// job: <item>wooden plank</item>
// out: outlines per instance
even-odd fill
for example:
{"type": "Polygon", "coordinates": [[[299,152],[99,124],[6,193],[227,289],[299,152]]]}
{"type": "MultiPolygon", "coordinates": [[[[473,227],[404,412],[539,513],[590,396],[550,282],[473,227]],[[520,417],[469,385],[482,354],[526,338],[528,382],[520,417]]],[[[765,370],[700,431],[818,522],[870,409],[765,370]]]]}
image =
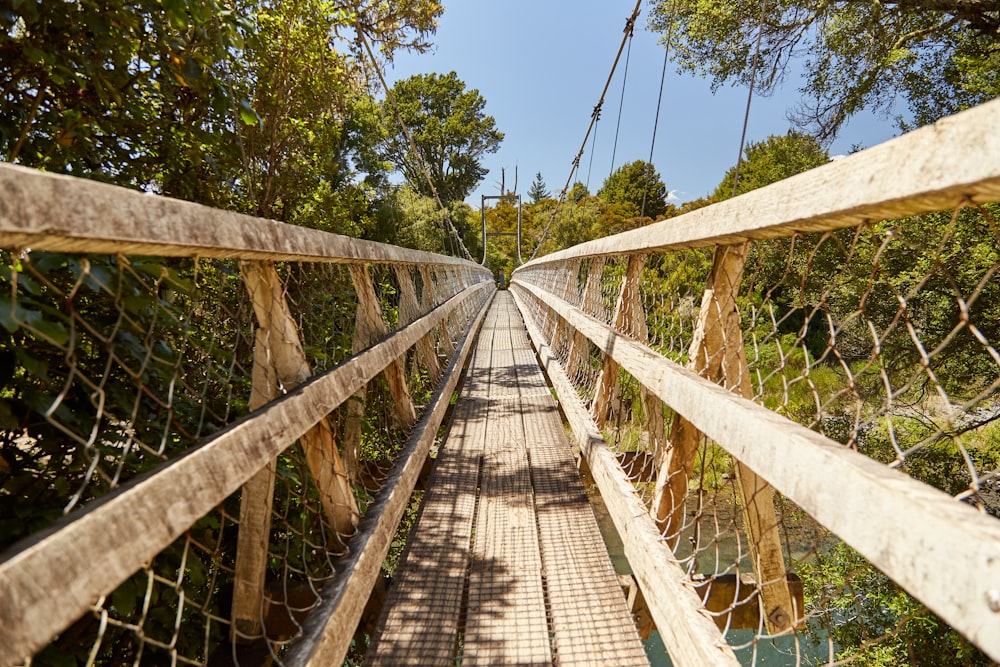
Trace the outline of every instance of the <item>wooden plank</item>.
{"type": "Polygon", "coordinates": [[[304,261],[396,263],[464,266],[484,280],[492,279],[488,270],[468,260],[409,249],[329,233],[83,179],[0,163],[0,247],[67,252],[304,261]]]}
{"type": "MultiPolygon", "coordinates": [[[[260,327],[266,331],[267,356],[284,391],[292,390],[311,377],[312,373],[301,344],[298,330],[284,297],[283,285],[273,263],[268,261],[242,261],[239,267],[260,327]]],[[[302,436],[302,446],[325,513],[335,530],[341,535],[351,535],[360,516],[344,463],[336,447],[328,421],[322,418],[302,436]]]]}
{"type": "Polygon", "coordinates": [[[336,565],[337,577],[323,590],[321,606],[309,616],[301,637],[293,644],[283,660],[291,667],[343,664],[354,634],[344,631],[357,626],[369,595],[380,574],[381,567],[428,455],[474,343],[492,296],[481,304],[461,343],[457,354],[453,356],[427,411],[421,419],[400,456],[401,465],[397,465],[363,519],[358,534],[349,544],[351,554],[336,565]]]}
{"type": "Polygon", "coordinates": [[[462,665],[550,665],[552,659],[530,470],[521,411],[517,372],[514,366],[511,331],[514,307],[507,293],[502,293],[493,306],[497,313],[494,332],[489,393],[489,415],[483,456],[480,499],[470,566],[468,607],[462,657],[462,665]]]}
{"type": "Polygon", "coordinates": [[[790,236],[794,232],[815,232],[856,226],[874,220],[890,219],[951,208],[965,198],[978,203],[1000,200],[1000,107],[1000,100],[995,100],[944,119],[877,146],[751,192],[678,217],[612,236],[587,242],[526,263],[516,271],[573,258],[741,243],[747,240],[790,236]]]}
{"type": "Polygon", "coordinates": [[[530,455],[532,483],[553,639],[554,654],[558,665],[649,665],[646,655],[579,475],[573,453],[568,442],[558,408],[534,355],[521,319],[517,316],[517,327],[512,336],[514,360],[521,397],[523,427],[530,455]]]}
{"type": "Polygon", "coordinates": [[[0,567],[0,625],[5,639],[0,644],[0,664],[13,664],[40,649],[82,614],[102,595],[106,595],[283,451],[412,345],[467,299],[479,299],[493,284],[486,282],[477,284],[428,315],[326,373],[316,377],[244,419],[239,420],[178,459],[162,464],[155,472],[132,481],[84,509],[57,523],[51,531],[16,545],[4,554],[0,567]]]}
{"type": "Polygon", "coordinates": [[[1000,615],[991,608],[1000,578],[1000,523],[950,496],[795,423],[690,372],[642,345],[617,334],[611,328],[530,284],[514,283],[524,298],[540,299],[599,347],[611,355],[639,381],[708,436],[838,536],[995,660],[1000,659],[1000,615]]]}
{"type": "Polygon", "coordinates": [[[469,565],[469,552],[478,493],[480,467],[485,440],[492,344],[496,314],[492,307],[481,328],[478,341],[447,436],[439,452],[417,523],[409,536],[406,558],[397,571],[380,624],[366,657],[368,665],[454,665],[463,607],[463,597],[469,565]]]}
{"type": "MultiPolygon", "coordinates": [[[[687,574],[661,539],[659,533],[614,455],[602,438],[586,408],[581,403],[572,384],[531,319],[526,317],[525,323],[545,370],[559,397],[560,404],[587,461],[624,544],[626,556],[645,595],[650,610],[673,662],[681,667],[720,665],[735,667],[739,663],[712,620],[703,610],[701,600],[689,585],[687,574]]],[[[522,287],[512,283],[512,293],[522,313],[529,312],[527,300],[532,297],[522,287]]]]}

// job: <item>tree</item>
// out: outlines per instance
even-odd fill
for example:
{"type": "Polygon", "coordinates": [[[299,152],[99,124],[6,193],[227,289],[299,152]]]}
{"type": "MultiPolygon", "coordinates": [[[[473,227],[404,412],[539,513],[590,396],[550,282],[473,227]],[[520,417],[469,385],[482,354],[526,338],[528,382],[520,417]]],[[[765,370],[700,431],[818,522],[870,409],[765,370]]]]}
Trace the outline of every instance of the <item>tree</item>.
{"type": "MultiPolygon", "coordinates": [[[[772,135],[759,142],[752,142],[744,149],[744,158],[740,166],[739,181],[735,194],[743,194],[829,162],[829,154],[813,136],[793,130],[784,135],[772,135]]],[[[723,180],[716,189],[713,195],[714,201],[720,201],[733,196],[733,181],[736,176],[736,166],[728,170],[723,180]]]]}
{"type": "Polygon", "coordinates": [[[866,108],[890,111],[899,96],[906,99],[918,125],[995,97],[1000,86],[1000,5],[994,0],[898,0],[891,2],[858,2],[854,0],[791,0],[777,4],[755,0],[658,0],[650,19],[651,26],[671,41],[671,52],[681,68],[711,76],[714,88],[726,83],[747,83],[754,77],[758,90],[767,95],[783,81],[794,57],[805,55],[805,81],[801,89],[804,101],[794,116],[796,121],[827,143],[849,117],[866,108]],[[759,63],[752,67],[759,36],[759,63]]]}
{"type": "Polygon", "coordinates": [[[57,8],[39,3],[9,3],[0,14],[0,110],[0,158],[27,166],[115,182],[121,185],[150,188],[175,196],[221,205],[222,179],[210,155],[218,156],[221,148],[234,146],[231,120],[233,107],[241,102],[230,97],[218,66],[228,51],[240,52],[248,24],[224,4],[213,0],[198,0],[188,3],[162,3],[146,0],[123,4],[120,0],[106,3],[71,3],[57,8]]]}
{"type": "MultiPolygon", "coordinates": [[[[429,197],[436,192],[443,202],[463,200],[482,180],[489,171],[482,167],[481,158],[487,153],[496,153],[504,136],[496,129],[494,118],[484,113],[485,100],[476,89],[468,90],[454,71],[446,75],[433,74],[417,75],[395,83],[391,91],[401,120],[409,130],[419,156],[413,155],[409,142],[401,127],[390,133],[382,146],[382,156],[398,169],[413,189],[429,197]],[[435,189],[430,186],[424,173],[425,166],[435,189]]],[[[392,103],[387,99],[383,104],[385,119],[394,118],[392,103]]]]}
{"type": "Polygon", "coordinates": [[[631,205],[622,211],[622,215],[629,217],[647,216],[653,218],[664,215],[667,209],[666,196],[666,187],[653,165],[641,160],[637,160],[622,166],[607,178],[597,194],[609,204],[631,205]]]}
{"type": "Polygon", "coordinates": [[[528,192],[528,195],[532,204],[536,204],[543,200],[551,197],[551,193],[547,188],[542,176],[541,172],[538,172],[528,192]]]}

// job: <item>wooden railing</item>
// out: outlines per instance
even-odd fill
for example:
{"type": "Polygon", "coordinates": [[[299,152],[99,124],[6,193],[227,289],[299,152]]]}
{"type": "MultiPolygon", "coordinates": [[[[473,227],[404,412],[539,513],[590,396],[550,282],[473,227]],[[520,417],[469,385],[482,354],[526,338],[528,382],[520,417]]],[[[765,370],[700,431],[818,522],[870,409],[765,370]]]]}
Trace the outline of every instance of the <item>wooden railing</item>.
{"type": "MultiPolygon", "coordinates": [[[[804,603],[796,572],[836,552],[838,537],[994,660],[1000,660],[1000,505],[990,489],[998,483],[997,463],[977,455],[997,433],[993,421],[1000,413],[1000,361],[997,319],[1000,233],[993,213],[979,205],[1000,199],[1000,103],[996,101],[796,177],[688,214],[539,258],[516,269],[510,284],[588,466],[624,542],[625,554],[674,665],[737,664],[734,645],[756,657],[759,645],[772,640],[801,659],[807,637],[830,651],[812,659],[832,660],[839,639],[831,634],[876,601],[854,569],[837,582],[808,582],[804,603]],[[937,480],[946,493],[920,481],[922,461],[947,449],[960,486],[937,480]],[[936,289],[948,325],[938,336],[927,312],[931,289],[936,289]],[[980,370],[949,383],[949,353],[980,370]],[[880,222],[943,210],[929,235],[927,218],[880,222]],[[746,591],[711,592],[734,575],[746,591]],[[737,615],[749,605],[762,612],[742,627],[737,615]],[[911,412],[926,424],[907,441],[911,412]],[[727,632],[740,627],[752,630],[750,639],[727,632]],[[812,542],[788,536],[809,528],[812,542]],[[836,596],[855,596],[845,612],[836,596]],[[958,276],[974,260],[975,276],[958,276]],[[718,446],[732,458],[719,464],[718,446]]],[[[871,629],[860,651],[898,630],[871,629]]]]}
{"type": "Polygon", "coordinates": [[[0,571],[0,665],[15,664],[41,651],[72,652],[99,664],[126,664],[159,652],[180,663],[210,664],[246,649],[281,656],[286,664],[332,664],[342,662],[448,407],[476,329],[495,288],[489,271],[464,260],[352,239],[76,179],[0,164],[0,244],[5,252],[4,359],[18,358],[5,394],[3,472],[11,475],[4,506],[24,509],[44,499],[44,517],[66,515],[49,526],[29,525],[21,542],[5,544],[0,571]],[[309,627],[300,621],[311,610],[309,627]]]}

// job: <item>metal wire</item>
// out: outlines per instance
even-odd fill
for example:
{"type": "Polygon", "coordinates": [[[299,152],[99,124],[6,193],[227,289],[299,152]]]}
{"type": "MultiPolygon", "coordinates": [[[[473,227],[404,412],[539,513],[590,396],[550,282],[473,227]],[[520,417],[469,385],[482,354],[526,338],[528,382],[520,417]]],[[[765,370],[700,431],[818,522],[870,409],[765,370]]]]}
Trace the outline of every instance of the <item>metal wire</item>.
{"type": "MultiPolygon", "coordinates": [[[[1000,517],[1000,333],[996,207],[962,204],[950,211],[836,231],[751,243],[735,302],[742,329],[738,339],[724,336],[718,359],[736,349],[746,354],[754,401],[994,517],[1000,517]]],[[[789,499],[777,494],[774,507],[783,558],[792,587],[805,603],[803,621],[791,631],[772,632],[757,610],[760,595],[734,458],[703,435],[697,442],[683,486],[686,497],[663,523],[663,534],[743,664],[870,664],[877,659],[910,665],[911,655],[964,656],[946,664],[990,664],[985,655],[789,499]]],[[[591,257],[521,269],[515,278],[556,295],[674,362],[691,366],[690,352],[707,304],[702,301],[714,258],[707,248],[646,255],[638,286],[622,283],[630,257],[591,257]],[[616,313],[629,299],[641,304],[642,318],[616,325],[616,313]]],[[[672,409],[649,399],[645,389],[630,373],[617,369],[603,431],[633,487],[654,517],[664,488],[665,457],[681,455],[670,447],[680,423],[672,409]]],[[[538,301],[528,297],[532,318],[548,340],[584,404],[593,410],[607,365],[600,351],[538,301]]]]}

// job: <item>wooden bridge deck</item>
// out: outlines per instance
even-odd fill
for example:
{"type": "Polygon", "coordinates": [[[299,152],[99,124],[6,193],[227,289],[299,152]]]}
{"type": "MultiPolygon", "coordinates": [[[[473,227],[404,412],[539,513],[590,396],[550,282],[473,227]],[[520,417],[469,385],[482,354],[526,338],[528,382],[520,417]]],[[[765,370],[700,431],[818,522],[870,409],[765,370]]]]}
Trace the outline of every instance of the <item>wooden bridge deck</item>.
{"type": "Polygon", "coordinates": [[[647,665],[647,660],[584,490],[556,406],[530,346],[521,316],[508,292],[499,292],[486,318],[458,401],[453,424],[438,457],[418,523],[412,532],[407,555],[396,576],[369,659],[371,665],[540,664],[647,665]]]}

